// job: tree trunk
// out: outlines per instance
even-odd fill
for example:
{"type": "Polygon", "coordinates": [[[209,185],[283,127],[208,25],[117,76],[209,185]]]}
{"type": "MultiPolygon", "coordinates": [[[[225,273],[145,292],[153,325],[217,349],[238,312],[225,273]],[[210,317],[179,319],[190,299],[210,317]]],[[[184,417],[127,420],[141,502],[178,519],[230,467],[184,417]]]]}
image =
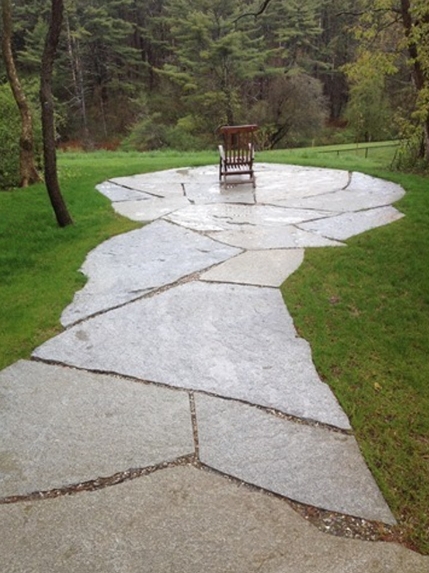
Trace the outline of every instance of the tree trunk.
{"type": "Polygon", "coordinates": [[[69,19],[66,11],[66,19],[65,19],[67,35],[67,49],[70,61],[70,65],[76,101],[78,102],[82,119],[82,123],[85,139],[88,139],[88,128],[85,93],[83,80],[83,76],[81,60],[79,54],[79,42],[73,38],[70,27],[69,19]]]}
{"type": "MultiPolygon", "coordinates": [[[[401,0],[401,15],[406,37],[408,40],[408,51],[411,59],[413,79],[415,87],[418,93],[422,93],[427,87],[427,80],[419,59],[419,47],[411,38],[412,31],[414,23],[413,23],[411,11],[410,0],[401,0]]],[[[429,110],[426,110],[426,116],[422,123],[424,137],[422,149],[422,157],[429,162],[429,110]]]]}
{"type": "Polygon", "coordinates": [[[55,126],[54,117],[54,107],[52,91],[52,80],[53,66],[61,30],[63,11],[63,0],[52,0],[51,7],[51,16],[42,57],[41,72],[40,98],[42,110],[42,122],[45,181],[50,200],[59,226],[63,227],[73,223],[72,219],[68,211],[60,189],[57,171],[55,126]]]}
{"type": "Polygon", "coordinates": [[[20,187],[26,187],[35,182],[41,181],[41,177],[36,167],[34,156],[34,137],[31,111],[27,100],[18,77],[11,45],[12,37],[12,13],[10,0],[1,0],[3,23],[2,48],[8,80],[10,85],[21,116],[21,132],[19,145],[20,149],[20,187]]]}

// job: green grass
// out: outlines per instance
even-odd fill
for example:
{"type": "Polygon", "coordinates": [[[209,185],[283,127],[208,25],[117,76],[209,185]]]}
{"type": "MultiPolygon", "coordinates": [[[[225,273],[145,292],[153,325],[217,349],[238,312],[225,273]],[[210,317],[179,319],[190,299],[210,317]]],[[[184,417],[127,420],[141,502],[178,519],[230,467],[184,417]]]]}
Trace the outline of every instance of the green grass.
{"type": "MultiPolygon", "coordinates": [[[[339,158],[308,151],[303,153],[312,164],[363,171],[398,182],[407,190],[407,195],[395,206],[407,216],[398,222],[363,234],[348,240],[346,249],[306,249],[305,261],[298,271],[283,284],[282,292],[300,335],[310,342],[316,367],[322,378],[331,386],[350,419],[362,452],[400,525],[399,530],[405,542],[424,553],[429,554],[429,266],[429,177],[402,174],[386,171],[386,157],[382,154],[365,159],[346,155],[339,158]]],[[[297,163],[302,162],[296,150],[297,163]]]]}
{"type": "MultiPolygon", "coordinates": [[[[429,553],[429,320],[429,179],[422,176],[402,174],[388,170],[396,149],[372,149],[367,159],[351,150],[338,155],[313,149],[257,153],[257,161],[282,162],[362,171],[399,182],[408,193],[396,206],[407,216],[398,222],[349,239],[346,248],[307,249],[304,264],[281,288],[300,334],[310,342],[316,367],[323,378],[332,388],[350,418],[362,451],[400,525],[404,541],[425,553],[429,553]]],[[[59,154],[61,186],[76,225],[61,230],[57,226],[43,186],[0,194],[0,368],[30,354],[34,347],[61,330],[58,317],[85,280],[78,271],[88,251],[108,237],[135,228],[136,224],[114,214],[109,201],[94,190],[95,184],[111,177],[188,165],[192,166],[217,163],[217,153],[154,153],[150,154],[98,152],[59,154]]]]}
{"type": "Polygon", "coordinates": [[[372,168],[378,169],[383,168],[389,168],[397,153],[397,142],[392,141],[390,142],[381,142],[355,145],[357,144],[334,145],[321,147],[301,148],[286,150],[277,150],[265,152],[261,152],[257,154],[257,161],[277,162],[282,163],[284,162],[293,164],[336,168],[341,169],[359,170],[366,171],[372,168]]]}
{"type": "Polygon", "coordinates": [[[59,319],[61,312],[72,299],[75,291],[83,286],[85,279],[78,271],[88,252],[108,237],[130,230],[138,225],[113,213],[109,200],[94,190],[95,185],[110,177],[169,168],[182,165],[197,165],[216,161],[215,153],[181,154],[176,153],[152,154],[95,152],[90,154],[80,153],[58,154],[59,172],[62,191],[75,224],[63,229],[58,228],[44,186],[36,185],[29,189],[0,192],[0,369],[20,358],[27,357],[35,347],[61,330],[59,319]]]}

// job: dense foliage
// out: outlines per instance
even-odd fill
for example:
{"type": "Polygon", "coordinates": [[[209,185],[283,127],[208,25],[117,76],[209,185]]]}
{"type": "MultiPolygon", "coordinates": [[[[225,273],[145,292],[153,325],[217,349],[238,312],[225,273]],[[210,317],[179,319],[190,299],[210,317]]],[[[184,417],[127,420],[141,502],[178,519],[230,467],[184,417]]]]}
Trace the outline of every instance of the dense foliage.
{"type": "Polygon", "coordinates": [[[2,165],[0,172],[0,188],[10,184],[18,186],[19,182],[19,145],[20,123],[19,113],[9,86],[6,84],[0,86],[0,107],[1,111],[0,130],[0,153],[2,165]]]}
{"type": "MultiPolygon", "coordinates": [[[[426,0],[270,0],[262,13],[255,17],[261,5],[258,0],[102,0],[66,0],[63,31],[54,81],[54,91],[59,112],[57,127],[59,139],[65,144],[76,141],[89,148],[95,145],[115,146],[126,137],[124,145],[140,149],[167,147],[190,149],[214,143],[216,127],[226,123],[257,122],[261,127],[261,146],[267,148],[296,146],[316,139],[319,144],[327,141],[325,126],[349,126],[348,138],[369,140],[406,135],[421,156],[429,152],[429,48],[428,44],[429,10],[426,0]]],[[[13,5],[14,30],[13,45],[19,72],[23,78],[38,77],[49,5],[45,0],[17,0],[13,5]]],[[[0,78],[6,79],[0,67],[0,78]]],[[[332,142],[332,128],[328,135],[332,142]]]]}

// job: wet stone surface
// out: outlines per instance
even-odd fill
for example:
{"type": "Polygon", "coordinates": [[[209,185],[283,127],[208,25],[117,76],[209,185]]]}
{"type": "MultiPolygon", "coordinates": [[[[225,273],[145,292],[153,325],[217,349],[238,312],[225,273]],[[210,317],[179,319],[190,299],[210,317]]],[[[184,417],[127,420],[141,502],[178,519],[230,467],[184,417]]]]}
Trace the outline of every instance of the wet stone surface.
{"type": "Polygon", "coordinates": [[[239,253],[237,249],[226,246],[188,230],[180,228],[163,221],[159,221],[129,233],[115,237],[101,244],[88,255],[80,271],[90,278],[83,289],[77,292],[72,303],[63,311],[61,321],[66,326],[94,314],[135,300],[151,290],[167,285],[198,271],[208,268],[239,253]]]}
{"type": "Polygon", "coordinates": [[[350,424],[328,386],[320,380],[312,362],[310,348],[306,341],[298,337],[279,291],[275,289],[233,285],[191,282],[93,318],[68,330],[39,347],[33,354],[37,358],[57,361],[82,368],[111,372],[178,387],[196,389],[277,409],[289,414],[347,428],[350,424]]]}
{"type": "Polygon", "coordinates": [[[140,384],[129,380],[34,362],[22,361],[0,372],[1,414],[2,439],[7,448],[0,453],[0,497],[28,494],[35,491],[47,490],[81,482],[136,467],[143,467],[174,459],[193,452],[194,446],[188,397],[186,393],[140,384]]]}
{"type": "Polygon", "coordinates": [[[87,571],[98,573],[152,573],[242,573],[389,573],[426,573],[429,560],[393,543],[376,543],[343,539],[319,532],[290,508],[285,501],[236,483],[222,476],[188,467],[168,469],[103,490],[50,500],[22,503],[0,507],[2,534],[0,538],[0,552],[3,571],[42,573],[81,573],[87,571]]]}
{"type": "Polygon", "coordinates": [[[310,345],[297,334],[278,287],[302,263],[305,247],[346,247],[347,237],[396,221],[403,215],[390,205],[405,193],[399,186],[354,172],[256,163],[256,188],[244,178],[220,187],[216,166],[177,169],[113,179],[98,186],[117,212],[137,221],[153,221],[143,228],[105,242],[90,253],[82,268],[89,281],[61,316],[65,331],[37,348],[32,355],[38,362],[20,361],[0,373],[0,405],[6,445],[0,449],[0,496],[10,505],[0,504],[0,552],[4,571],[43,573],[59,571],[179,572],[350,573],[427,573],[428,561],[395,544],[369,543],[323,535],[305,521],[340,536],[394,539],[394,519],[361,456],[347,418],[329,387],[320,379],[313,364],[310,345]]]}
{"type": "Polygon", "coordinates": [[[322,427],[313,427],[278,418],[255,408],[234,402],[196,395],[196,407],[201,461],[223,472],[300,502],[329,510],[392,524],[396,522],[363,460],[354,437],[322,427]]]}
{"type": "Polygon", "coordinates": [[[304,249],[277,249],[279,250],[249,251],[230,259],[224,263],[218,265],[201,275],[202,280],[221,282],[228,282],[278,287],[299,267],[303,260],[304,256],[304,249]]]}

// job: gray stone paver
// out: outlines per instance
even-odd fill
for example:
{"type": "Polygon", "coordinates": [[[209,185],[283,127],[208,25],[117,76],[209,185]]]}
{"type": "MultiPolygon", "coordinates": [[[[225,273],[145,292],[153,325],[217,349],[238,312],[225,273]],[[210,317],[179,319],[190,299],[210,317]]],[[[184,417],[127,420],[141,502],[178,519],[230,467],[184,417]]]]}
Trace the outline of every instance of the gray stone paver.
{"type": "Polygon", "coordinates": [[[144,201],[139,200],[135,201],[123,201],[113,203],[113,207],[117,213],[134,221],[148,222],[158,219],[175,211],[184,208],[190,204],[189,200],[183,196],[172,196],[174,197],[166,198],[161,200],[152,198],[148,200],[144,201]]]}
{"type": "Polygon", "coordinates": [[[283,226],[275,226],[262,228],[255,226],[245,226],[241,227],[236,230],[209,232],[208,236],[227,245],[249,250],[274,249],[286,249],[312,247],[344,246],[341,242],[327,238],[315,232],[310,232],[292,225],[287,225],[283,226]]]}
{"type": "Polygon", "coordinates": [[[390,197],[392,203],[402,198],[405,194],[404,189],[399,185],[392,182],[357,172],[353,172],[347,189],[354,192],[364,191],[365,192],[371,191],[380,196],[386,196],[390,197]]]}
{"type": "Polygon", "coordinates": [[[198,282],[192,282],[171,289],[156,296],[134,302],[79,324],[45,343],[33,352],[35,357],[47,360],[55,360],[69,365],[121,374],[174,386],[201,390],[274,408],[289,414],[346,428],[350,427],[347,418],[327,385],[321,381],[311,360],[310,347],[305,340],[298,338],[280,293],[277,289],[198,282]]]}
{"type": "Polygon", "coordinates": [[[386,206],[352,213],[344,213],[340,215],[305,223],[299,224],[299,227],[304,230],[319,234],[328,238],[340,241],[345,240],[353,236],[377,227],[386,225],[400,219],[404,216],[391,206],[386,206]]]}
{"type": "Polygon", "coordinates": [[[332,170],[324,170],[329,172],[322,177],[323,185],[316,174],[305,172],[301,173],[302,181],[298,180],[294,174],[292,187],[286,194],[280,186],[276,194],[273,186],[263,190],[258,190],[258,200],[262,202],[290,208],[300,208],[330,211],[334,214],[339,211],[345,212],[370,209],[391,204],[404,196],[404,190],[397,184],[368,176],[360,173],[332,172],[332,170]],[[333,183],[339,178],[337,185],[333,183]],[[331,185],[328,184],[331,177],[331,185]]]}
{"type": "Polygon", "coordinates": [[[48,490],[112,475],[133,468],[140,468],[172,460],[194,452],[194,445],[188,397],[186,393],[137,383],[116,377],[94,374],[35,362],[21,361],[0,372],[0,420],[3,445],[0,454],[0,497],[28,494],[35,491],[48,490]]]}
{"type": "Polygon", "coordinates": [[[254,189],[251,183],[242,183],[239,185],[234,185],[220,186],[216,175],[216,177],[211,185],[201,185],[201,180],[187,182],[185,186],[186,197],[192,202],[196,204],[227,203],[244,204],[255,205],[255,194],[254,189]]]}
{"type": "Polygon", "coordinates": [[[420,556],[392,543],[375,543],[344,539],[321,533],[300,517],[282,500],[239,485],[221,476],[188,467],[177,467],[98,491],[55,499],[0,507],[1,522],[0,553],[4,573],[182,573],[428,573],[428,558],[420,556]]]}
{"type": "Polygon", "coordinates": [[[80,271],[90,278],[84,288],[76,293],[72,302],[62,313],[61,322],[66,326],[98,312],[106,310],[136,299],[153,289],[172,283],[188,275],[209,267],[241,252],[226,246],[188,230],[179,228],[164,221],[158,221],[151,225],[111,239],[101,244],[88,255],[80,271]]]}
{"type": "Polygon", "coordinates": [[[196,394],[196,412],[198,427],[200,458],[203,463],[255,485],[265,488],[300,502],[341,513],[363,517],[370,520],[381,521],[392,524],[395,520],[362,458],[354,438],[322,427],[313,427],[278,418],[247,405],[196,394]]]}
{"type": "MultiPolygon", "coordinates": [[[[198,454],[204,463],[256,485],[308,503],[390,523],[394,520],[364,463],[353,437],[324,426],[307,425],[308,419],[347,429],[350,423],[327,385],[320,380],[313,366],[309,344],[298,337],[279,291],[273,288],[298,267],[305,247],[342,246],[348,237],[402,217],[391,205],[404,191],[394,184],[360,174],[295,166],[256,164],[256,189],[247,183],[219,187],[216,166],[178,169],[114,179],[97,186],[117,211],[137,220],[161,219],[139,230],[106,242],[91,253],[82,269],[90,279],[62,315],[68,330],[34,350],[35,358],[77,366],[85,370],[21,361],[0,373],[0,405],[6,446],[0,449],[0,497],[106,477],[130,468],[165,463],[194,451],[194,437],[199,436],[198,454]],[[266,411],[267,407],[295,416],[290,420],[266,411]],[[133,376],[134,380],[106,373],[133,376]],[[193,402],[187,391],[196,390],[193,402]]],[[[188,465],[159,470],[148,476],[98,491],[55,499],[0,506],[0,560],[2,572],[173,572],[354,573],[427,573],[429,561],[395,544],[354,542],[321,534],[293,512],[285,501],[188,465]]]]}
{"type": "Polygon", "coordinates": [[[183,183],[186,180],[188,169],[175,169],[138,175],[121,177],[111,179],[110,182],[114,183],[120,186],[131,189],[144,192],[155,197],[164,198],[178,196],[184,196],[183,183]]]}
{"type": "Polygon", "coordinates": [[[288,276],[289,276],[299,267],[303,260],[304,256],[304,249],[285,249],[279,250],[249,251],[230,259],[224,263],[216,266],[201,275],[202,280],[221,282],[230,282],[266,286],[280,286],[288,276]]]}
{"type": "Polygon", "coordinates": [[[349,184],[350,177],[347,171],[328,169],[322,169],[288,165],[289,166],[270,164],[256,164],[256,171],[257,180],[256,193],[257,203],[276,205],[275,204],[282,205],[285,200],[292,198],[302,198],[320,195],[324,195],[333,191],[343,189],[349,184]]]}
{"type": "Polygon", "coordinates": [[[285,207],[295,208],[298,206],[313,209],[331,211],[330,216],[334,216],[336,211],[344,211],[344,207],[347,206],[347,211],[357,211],[377,208],[389,205],[396,200],[402,197],[404,193],[395,192],[397,187],[392,184],[394,191],[385,193],[375,192],[370,189],[353,189],[352,187],[327,194],[299,199],[295,198],[287,199],[281,203],[285,207]]]}
{"type": "Polygon", "coordinates": [[[153,199],[153,196],[147,194],[141,191],[136,190],[121,186],[115,183],[108,181],[106,181],[96,186],[97,190],[113,202],[143,201],[153,199]]]}
{"type": "Polygon", "coordinates": [[[255,227],[263,229],[267,228],[276,230],[285,226],[316,220],[326,217],[326,212],[317,212],[316,210],[294,209],[262,205],[249,205],[218,203],[214,204],[191,205],[168,215],[166,219],[182,226],[198,231],[208,232],[219,231],[230,231],[238,227],[246,229],[255,227]]]}

